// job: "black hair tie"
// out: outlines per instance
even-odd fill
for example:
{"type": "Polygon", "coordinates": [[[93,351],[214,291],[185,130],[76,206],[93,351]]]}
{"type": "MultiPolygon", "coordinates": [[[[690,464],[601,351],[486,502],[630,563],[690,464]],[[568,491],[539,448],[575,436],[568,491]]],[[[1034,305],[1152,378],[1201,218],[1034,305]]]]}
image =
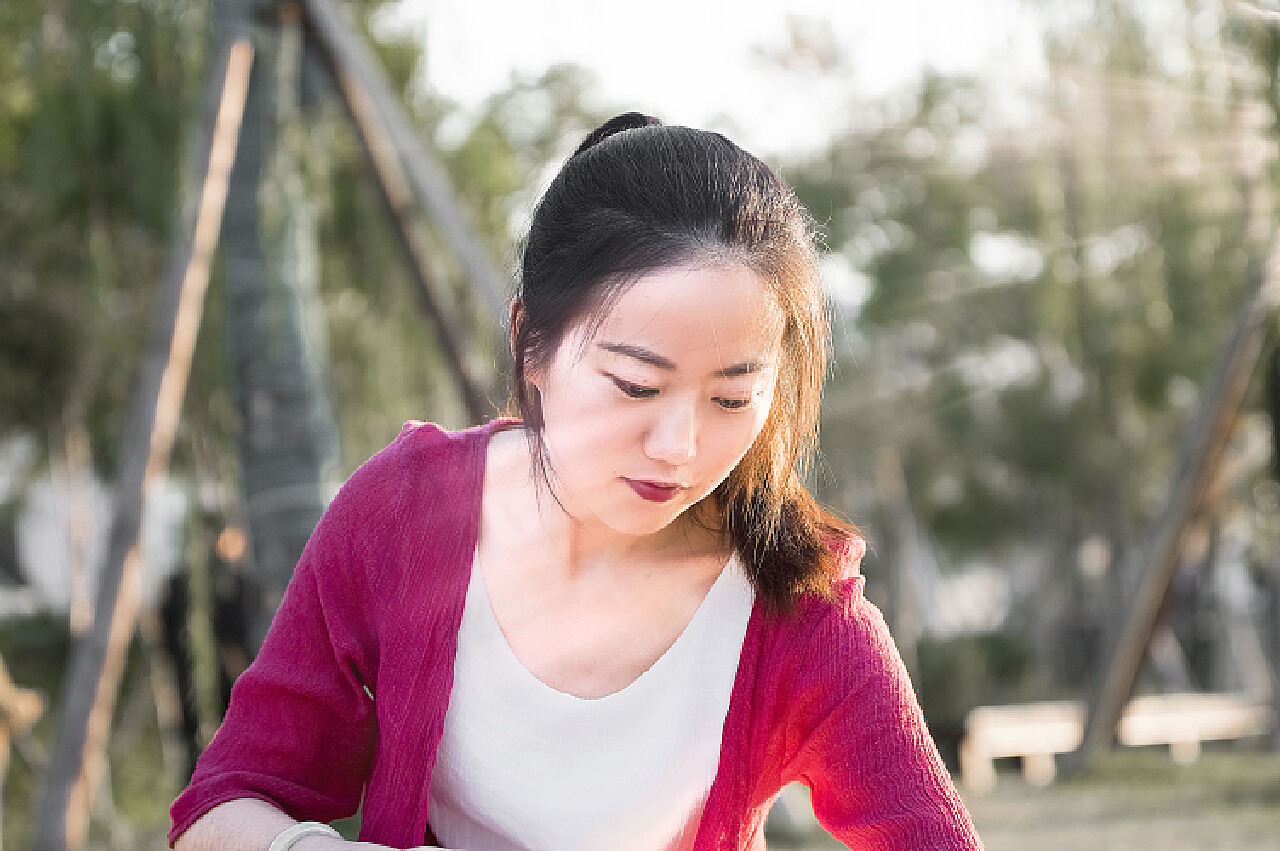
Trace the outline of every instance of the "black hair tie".
{"type": "Polygon", "coordinates": [[[582,153],[605,139],[622,131],[648,126],[657,126],[662,124],[661,120],[641,113],[632,111],[613,117],[591,132],[574,152],[574,157],[582,153]]]}

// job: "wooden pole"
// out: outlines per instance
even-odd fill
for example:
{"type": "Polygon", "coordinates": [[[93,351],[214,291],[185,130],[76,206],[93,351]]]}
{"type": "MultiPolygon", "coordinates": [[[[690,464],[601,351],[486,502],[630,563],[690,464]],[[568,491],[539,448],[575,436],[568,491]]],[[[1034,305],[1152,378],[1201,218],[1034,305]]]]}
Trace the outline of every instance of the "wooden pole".
{"type": "Polygon", "coordinates": [[[1219,365],[1202,395],[1197,415],[1182,452],[1183,462],[1171,484],[1169,496],[1145,556],[1137,590],[1100,687],[1090,698],[1084,734],[1079,748],[1067,757],[1066,768],[1070,771],[1081,771],[1096,752],[1109,746],[1156,625],[1157,616],[1177,566],[1185,529],[1202,506],[1231,434],[1252,375],[1264,349],[1272,317],[1280,303],[1280,240],[1274,243],[1264,268],[1252,269],[1253,286],[1219,365]]]}
{"type": "Polygon", "coordinates": [[[125,655],[134,628],[139,604],[141,563],[137,542],[147,486],[166,470],[194,350],[211,265],[218,238],[253,59],[251,43],[238,40],[219,59],[218,71],[207,78],[206,102],[217,102],[217,113],[202,162],[201,191],[193,220],[174,244],[152,322],[150,338],[133,404],[117,489],[116,508],[96,598],[93,625],[74,650],[65,681],[63,710],[57,740],[46,775],[33,848],[44,851],[83,848],[87,831],[88,817],[102,772],[107,735],[125,655]]]}
{"type": "Polygon", "coordinates": [[[402,163],[407,179],[425,204],[433,222],[491,315],[496,327],[502,327],[507,320],[510,296],[508,279],[493,264],[489,252],[471,227],[442,165],[417,136],[379,69],[378,63],[360,40],[334,0],[302,0],[307,20],[335,71],[340,68],[361,86],[364,99],[381,124],[388,148],[402,163]]]}
{"type": "MultiPolygon", "coordinates": [[[[485,421],[496,409],[488,397],[484,363],[468,340],[468,333],[451,294],[433,270],[430,253],[423,238],[417,203],[406,165],[423,152],[414,150],[406,160],[404,143],[393,137],[394,127],[400,126],[402,135],[413,137],[372,61],[335,11],[322,4],[307,4],[314,28],[319,33],[323,51],[361,142],[408,263],[424,312],[433,320],[439,343],[472,422],[485,421]]],[[[464,262],[472,281],[487,282],[485,264],[475,267],[473,260],[464,262]]],[[[452,246],[456,252],[461,246],[474,255],[479,250],[471,239],[463,239],[452,246]]],[[[454,231],[459,231],[460,208],[454,207],[451,215],[444,216],[454,231]]],[[[490,291],[486,286],[479,287],[482,295],[490,291]]]]}

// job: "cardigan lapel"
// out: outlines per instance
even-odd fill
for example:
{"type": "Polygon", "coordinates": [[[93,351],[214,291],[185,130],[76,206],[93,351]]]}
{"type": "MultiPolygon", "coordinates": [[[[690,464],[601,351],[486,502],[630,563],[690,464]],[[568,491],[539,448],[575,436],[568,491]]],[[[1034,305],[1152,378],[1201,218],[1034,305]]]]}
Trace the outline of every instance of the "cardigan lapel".
{"type": "Polygon", "coordinates": [[[458,633],[478,534],[486,449],[490,433],[510,420],[496,420],[488,424],[452,434],[419,425],[406,474],[417,483],[403,516],[413,525],[404,531],[397,567],[402,573],[397,599],[387,601],[395,614],[387,617],[382,652],[384,690],[379,696],[379,725],[384,759],[389,760],[382,786],[386,827],[402,847],[419,847],[427,836],[430,781],[452,687],[458,633]],[[385,687],[394,683],[394,694],[385,687]]]}

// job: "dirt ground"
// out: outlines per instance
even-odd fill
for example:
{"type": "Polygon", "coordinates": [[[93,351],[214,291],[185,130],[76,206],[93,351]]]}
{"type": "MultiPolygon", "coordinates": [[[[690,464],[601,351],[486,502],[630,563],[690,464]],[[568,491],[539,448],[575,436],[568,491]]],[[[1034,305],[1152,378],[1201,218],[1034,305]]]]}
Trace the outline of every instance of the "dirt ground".
{"type": "MultiPolygon", "coordinates": [[[[1208,751],[1195,763],[1183,767],[1172,762],[1164,749],[1121,750],[1101,757],[1089,773],[1079,779],[1042,788],[1030,787],[1021,780],[1016,763],[1003,764],[999,783],[992,793],[964,796],[987,851],[1253,851],[1280,851],[1280,754],[1251,751],[1208,751]]],[[[770,848],[821,851],[843,847],[820,832],[772,831],[770,848]]]]}

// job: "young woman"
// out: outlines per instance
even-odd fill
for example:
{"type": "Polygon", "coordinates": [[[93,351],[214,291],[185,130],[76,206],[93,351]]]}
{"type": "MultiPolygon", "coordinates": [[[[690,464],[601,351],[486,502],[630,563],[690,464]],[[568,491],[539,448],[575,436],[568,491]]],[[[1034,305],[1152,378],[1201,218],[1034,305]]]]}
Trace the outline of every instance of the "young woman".
{"type": "Polygon", "coordinates": [[[361,848],[743,850],[763,847],[764,816],[785,783],[805,782],[824,827],[853,849],[973,849],[980,843],[926,730],[908,679],[879,613],[862,597],[860,538],[813,502],[799,475],[815,440],[828,330],[808,217],[788,188],[767,166],[717,134],[675,127],[632,113],[603,124],[566,163],[534,214],[512,313],[515,397],[521,417],[454,433],[415,423],[349,479],[317,527],[257,660],[237,683],[228,716],[172,811],[174,848],[320,851],[350,847],[323,823],[361,810],[361,848]]]}

